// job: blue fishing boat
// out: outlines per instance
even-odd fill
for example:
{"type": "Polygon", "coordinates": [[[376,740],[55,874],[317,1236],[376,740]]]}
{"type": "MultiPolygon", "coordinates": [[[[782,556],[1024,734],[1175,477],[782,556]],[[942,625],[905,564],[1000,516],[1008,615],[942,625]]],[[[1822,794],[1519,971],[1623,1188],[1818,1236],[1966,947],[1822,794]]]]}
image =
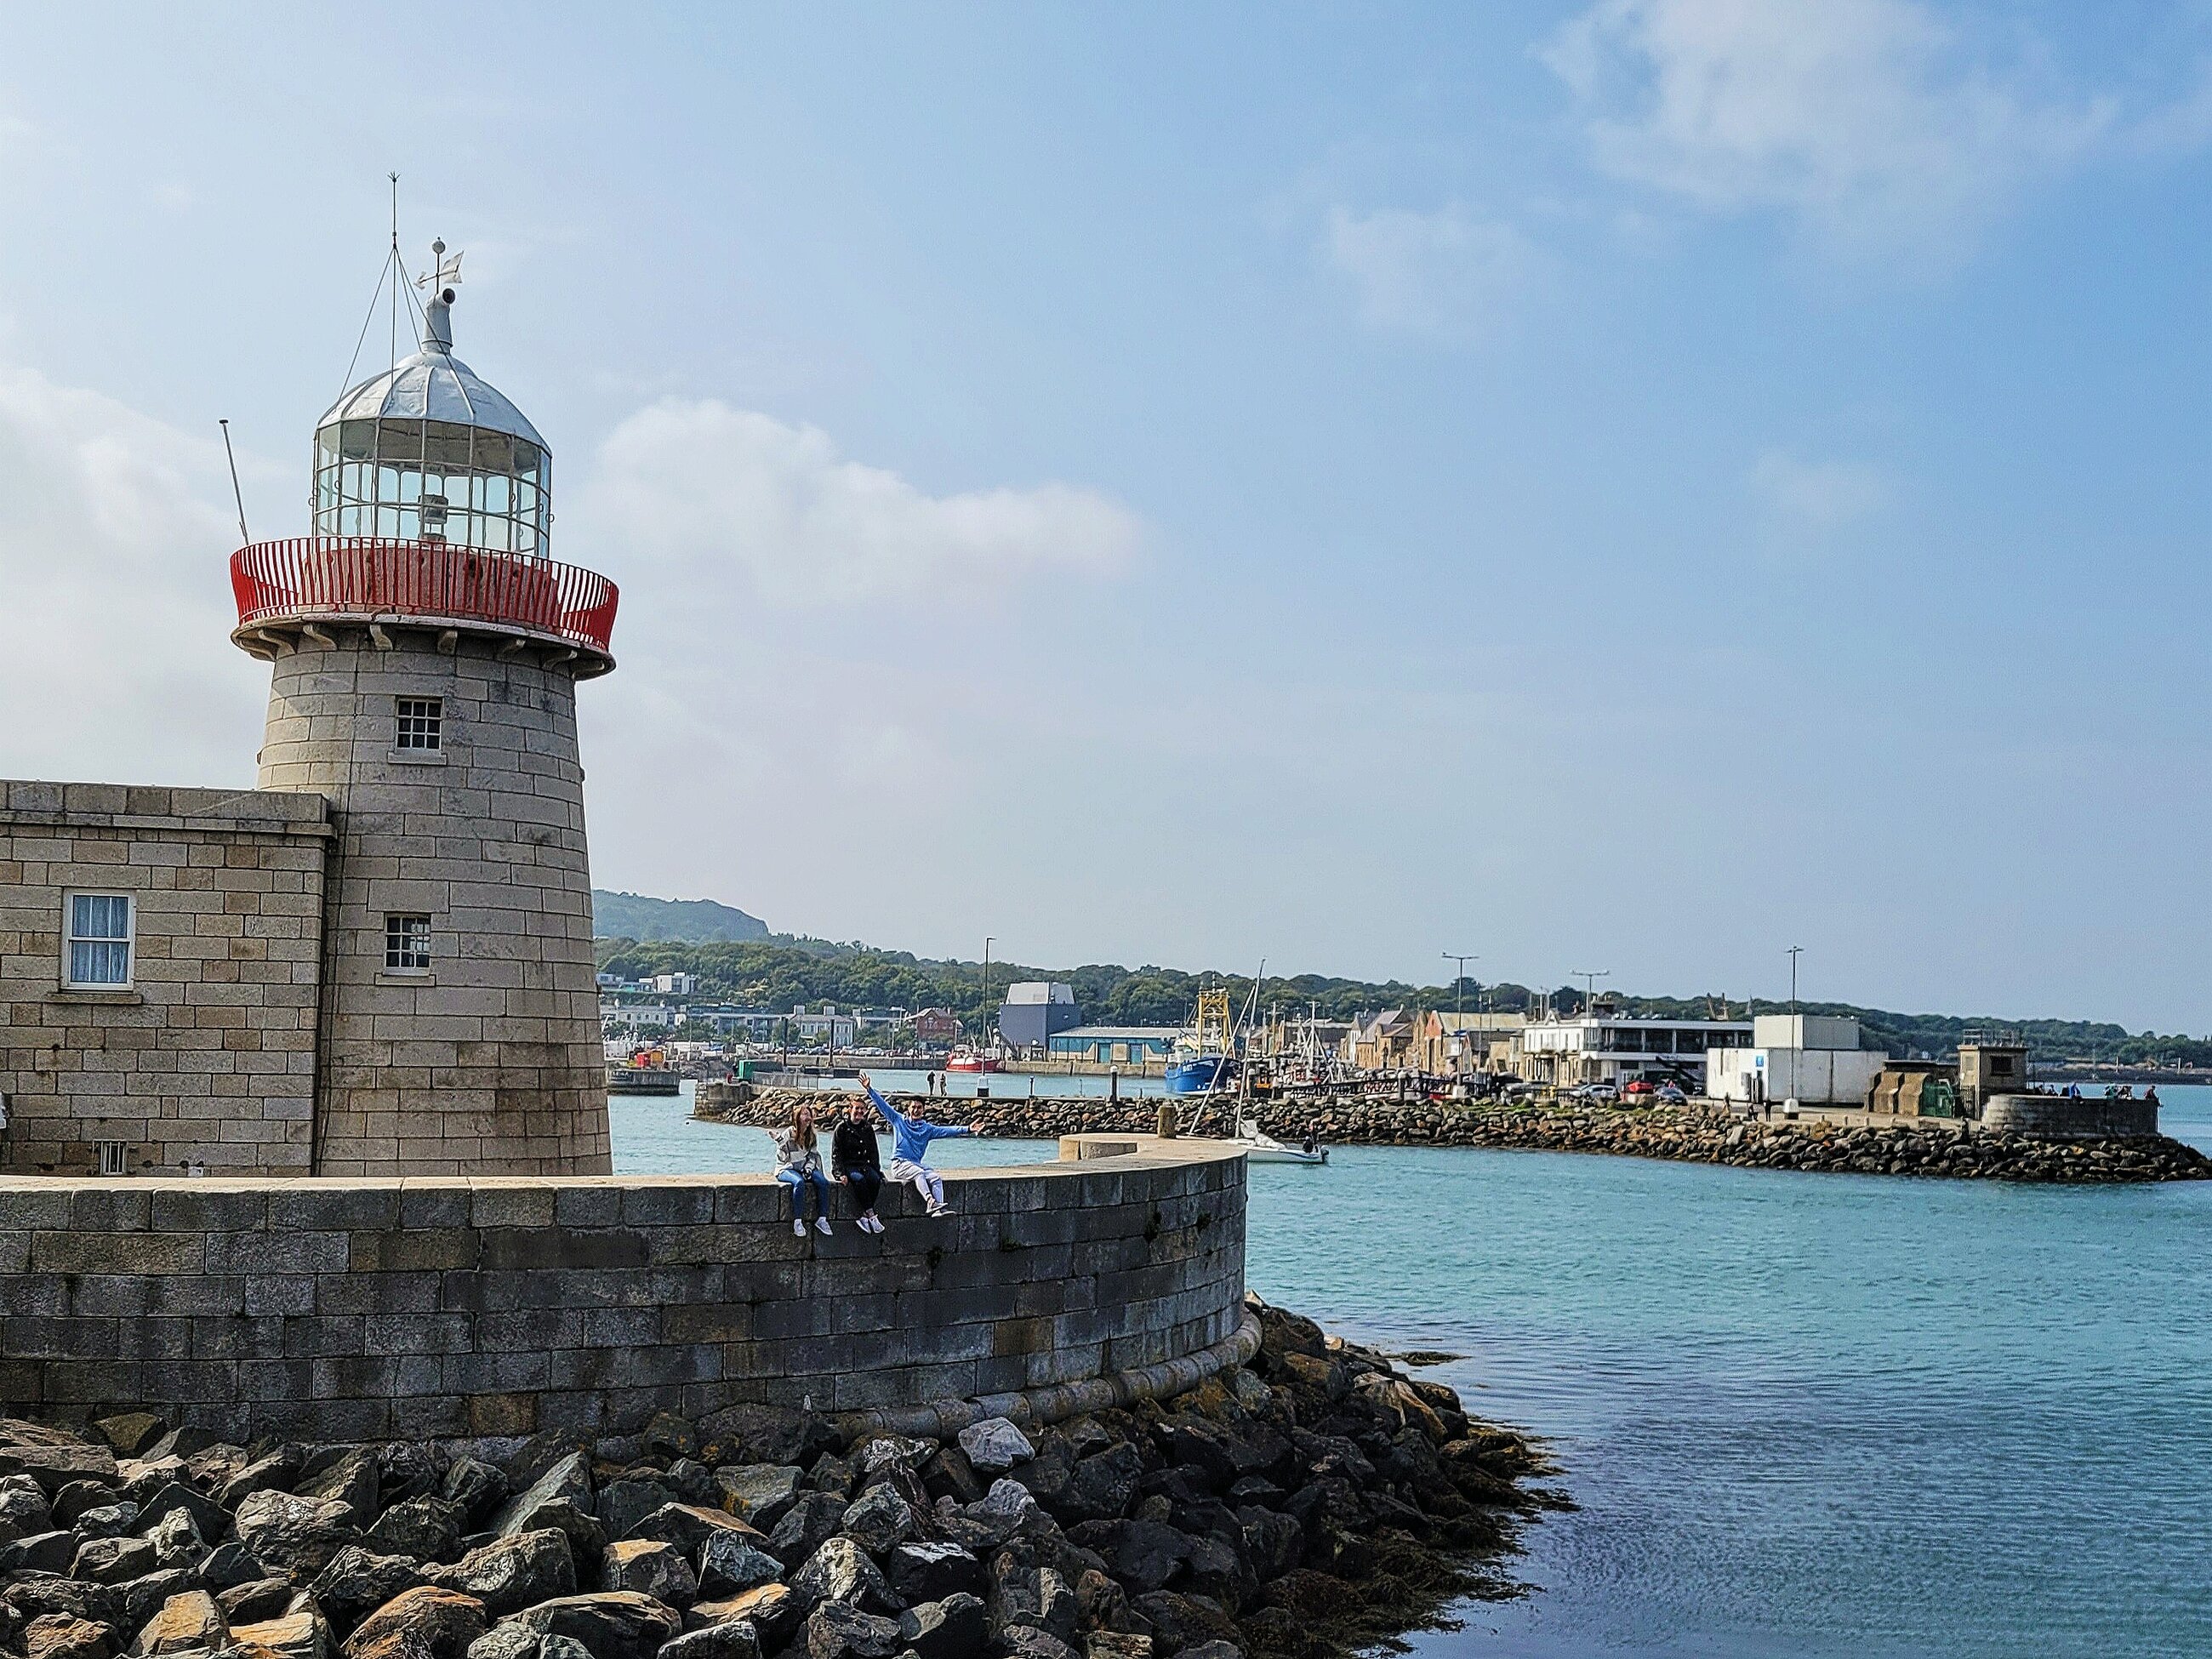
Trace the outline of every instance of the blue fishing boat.
{"type": "Polygon", "coordinates": [[[1225,1085],[1233,1073],[1235,1062],[1227,1054],[1191,1055],[1170,1061],[1165,1067],[1164,1075],[1166,1091],[1172,1095],[1205,1093],[1225,1085]]]}
{"type": "Polygon", "coordinates": [[[1207,1093],[1227,1086],[1236,1074],[1231,1015],[1227,991],[1221,989],[1200,991],[1192,1026],[1178,1036],[1163,1075],[1167,1093],[1176,1095],[1207,1093]]]}

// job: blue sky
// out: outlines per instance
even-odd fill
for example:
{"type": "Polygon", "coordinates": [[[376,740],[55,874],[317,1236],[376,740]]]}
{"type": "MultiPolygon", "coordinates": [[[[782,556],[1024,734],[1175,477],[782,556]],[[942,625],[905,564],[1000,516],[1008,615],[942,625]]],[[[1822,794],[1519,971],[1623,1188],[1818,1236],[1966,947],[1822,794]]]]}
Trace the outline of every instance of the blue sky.
{"type": "Polygon", "coordinates": [[[308,429],[340,387],[381,254],[392,168],[410,260],[436,234],[467,252],[458,349],[528,410],[555,447],[556,551],[623,583],[619,673],[582,691],[597,878],[607,885],[734,902],[782,927],[965,956],[1242,965],[1441,979],[1443,949],[1480,951],[1480,976],[1776,995],[1798,943],[1807,993],[1903,1006],[2212,1029],[2205,653],[2212,6],[1935,6],[1896,0],[1608,0],[1483,8],[406,9],[17,11],[0,41],[0,683],[20,716],[0,738],[8,775],[248,783],[264,679],[225,638],[230,511],[214,420],[231,417],[258,537],[301,529],[308,429]]]}

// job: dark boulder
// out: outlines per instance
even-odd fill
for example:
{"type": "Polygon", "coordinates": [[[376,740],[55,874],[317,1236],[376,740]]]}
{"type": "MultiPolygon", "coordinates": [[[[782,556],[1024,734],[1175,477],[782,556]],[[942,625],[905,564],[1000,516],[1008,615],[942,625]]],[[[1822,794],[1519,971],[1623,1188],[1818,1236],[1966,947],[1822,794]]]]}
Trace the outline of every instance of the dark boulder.
{"type": "Polygon", "coordinates": [[[1134,1444],[1124,1441],[1075,1462],[1067,1480],[1045,1506],[1065,1524],[1121,1518],[1127,1513],[1138,1495],[1139,1483],[1145,1472],[1143,1455],[1134,1444]]]}
{"type": "Polygon", "coordinates": [[[1133,1598],[1131,1610],[1149,1625],[1154,1635],[1156,1652],[1170,1656],[1199,1643],[1217,1639],[1237,1643],[1241,1639],[1237,1626],[1227,1614],[1208,1602],[1171,1591],[1155,1591],[1133,1598]]]}
{"type": "Polygon", "coordinates": [[[1004,1632],[994,1643],[994,1650],[1005,1659],[1082,1659],[1074,1648],[1040,1628],[1033,1626],[1018,1626],[1004,1632]]]}
{"type": "Polygon", "coordinates": [[[815,1607],[806,1619],[799,1645],[808,1659],[889,1659],[902,1648],[900,1624],[891,1619],[872,1614],[843,1601],[826,1601],[815,1607]]]}
{"type": "MultiPolygon", "coordinates": [[[[216,1595],[217,1606],[228,1624],[253,1624],[276,1617],[284,1612],[298,1592],[288,1579],[274,1577],[231,1587],[216,1595]]],[[[313,1592],[319,1604],[328,1616],[331,1609],[319,1580],[313,1592]]]]}
{"type": "Polygon", "coordinates": [[[424,1496],[404,1499],[387,1508],[367,1530],[363,1542],[381,1552],[431,1562],[450,1562],[459,1554],[461,1514],[460,1507],[439,1498],[424,1496]]]}
{"type": "Polygon", "coordinates": [[[90,1539],[78,1548],[70,1571],[72,1577],[116,1585],[155,1570],[155,1547],[144,1540],[124,1536],[106,1536],[90,1539]]]}
{"type": "Polygon", "coordinates": [[[756,1540],[734,1533],[720,1533],[708,1539],[698,1554],[698,1581],[701,1592],[710,1598],[732,1595],[781,1578],[785,1570],[783,1564],[758,1547],[756,1540]]]}
{"type": "Polygon", "coordinates": [[[336,1553],[307,1587],[322,1612],[341,1639],[351,1632],[359,1623],[380,1607],[425,1582],[417,1562],[399,1556],[380,1553],[359,1545],[348,1545],[336,1553]]]}
{"type": "Polygon", "coordinates": [[[118,1498],[114,1482],[86,1479],[69,1481],[55,1492],[50,1508],[55,1525],[73,1528],[77,1520],[88,1511],[114,1504],[118,1498]]]}
{"type": "Polygon", "coordinates": [[[357,1528],[365,1528],[377,1518],[380,1510],[380,1475],[376,1451],[368,1448],[353,1448],[310,1455],[291,1490],[298,1497],[334,1501],[344,1504],[349,1522],[357,1528]]]}
{"type": "Polygon", "coordinates": [[[224,1508],[234,1509],[252,1492],[265,1490],[288,1490],[301,1468],[301,1458],[297,1447],[283,1447],[278,1451],[250,1462],[224,1480],[216,1490],[216,1501],[224,1508]]]}
{"type": "Polygon", "coordinates": [[[750,1462],[811,1467],[820,1455],[835,1453],[843,1442],[834,1425],[823,1415],[742,1403],[724,1408],[701,1419],[697,1425],[698,1447],[696,1455],[709,1464],[750,1462]]]}
{"type": "Polygon", "coordinates": [[[140,1504],[137,1525],[143,1534],[179,1509],[189,1514],[201,1540],[213,1545],[228,1536],[232,1528],[232,1516],[223,1505],[179,1482],[172,1480],[161,1485],[140,1504]]]}
{"type": "Polygon", "coordinates": [[[719,1535],[737,1536],[757,1546],[766,1542],[757,1530],[725,1511],[688,1504],[664,1504],[634,1525],[629,1533],[631,1539],[668,1543],[694,1559],[710,1539],[719,1535]]]}
{"type": "Polygon", "coordinates": [[[22,1633],[21,1644],[25,1659],[112,1659],[117,1646],[115,1632],[110,1626],[63,1613],[43,1615],[30,1621],[22,1633]]]}
{"type": "Polygon", "coordinates": [[[50,1497],[72,1480],[90,1479],[112,1488],[118,1479],[115,1455],[105,1443],[95,1444],[60,1430],[15,1419],[0,1419],[0,1475],[21,1474],[32,1477],[50,1497]]]}
{"type": "Polygon", "coordinates": [[[648,1516],[666,1504],[684,1501],[675,1483],[659,1470],[629,1470],[623,1476],[606,1484],[598,1494],[594,1510],[609,1538],[618,1540],[634,1536],[634,1528],[648,1516]]]}
{"type": "Polygon", "coordinates": [[[351,1511],[345,1501],[262,1491],[247,1497],[233,1516],[239,1540],[258,1561],[287,1571],[296,1583],[305,1583],[322,1571],[343,1547],[357,1540],[358,1534],[349,1520],[351,1511]]]}
{"type": "Polygon", "coordinates": [[[535,1603],[574,1595],[579,1585],[569,1539],[557,1528],[545,1528],[495,1540],[468,1552],[453,1565],[430,1568],[423,1574],[428,1582],[478,1599],[493,1617],[503,1617],[535,1603]]]}
{"type": "Polygon", "coordinates": [[[796,1498],[805,1472],[794,1465],[755,1463],[726,1465],[713,1470],[713,1482],[725,1506],[757,1528],[770,1531],[796,1498]]]}
{"type": "Polygon", "coordinates": [[[805,1561],[839,1530],[847,1503],[841,1495],[811,1491],[799,1494],[769,1534],[763,1547],[787,1568],[794,1568],[805,1561]]]}
{"type": "Polygon", "coordinates": [[[901,1644],[921,1659],[981,1659],[989,1637],[985,1604],[975,1595],[962,1592],[918,1603],[899,1616],[898,1629],[901,1644]]]}
{"type": "Polygon", "coordinates": [[[753,1623],[744,1620],[730,1620],[684,1633],[661,1647],[657,1659],[760,1659],[761,1649],[758,1633],[753,1623]]]}
{"type": "Polygon", "coordinates": [[[605,1589],[635,1591],[650,1596],[680,1611],[698,1599],[700,1583],[688,1557],[672,1544],[643,1540],[625,1540],[609,1544],[602,1553],[600,1583],[605,1589]]]}
{"type": "Polygon", "coordinates": [[[472,1528],[483,1523],[509,1494],[507,1479],[501,1470],[476,1458],[465,1455],[453,1460],[446,1471],[439,1493],[459,1510],[464,1525],[472,1528]]]}
{"type": "Polygon", "coordinates": [[[986,1586],[984,1566],[975,1553],[956,1544],[932,1540],[918,1540],[900,1544],[887,1553],[884,1562],[885,1576],[893,1590],[909,1603],[936,1601],[957,1594],[978,1595],[986,1586]]]}
{"type": "Polygon", "coordinates": [[[343,1643],[345,1659],[464,1659],[468,1647],[487,1632],[485,1607],[474,1598],[425,1584],[405,1591],[372,1613],[343,1643]]]}
{"type": "Polygon", "coordinates": [[[559,1597],[534,1606],[516,1615],[517,1622],[547,1637],[564,1637],[583,1644],[595,1659],[653,1659],[661,1646],[679,1634],[684,1625],[680,1613],[651,1596],[623,1590],[559,1597]]]}
{"type": "Polygon", "coordinates": [[[559,1518],[566,1520],[571,1512],[591,1516],[596,1513],[588,1460],[581,1452],[573,1452],[557,1460],[532,1483],[498,1510],[492,1519],[490,1528],[506,1537],[559,1523],[544,1517],[546,1511],[559,1504],[567,1506],[559,1518]]]}
{"type": "Polygon", "coordinates": [[[13,1573],[38,1571],[66,1576],[81,1543],[73,1531],[56,1529],[26,1536],[0,1547],[0,1572],[13,1573]]]}
{"type": "Polygon", "coordinates": [[[234,1540],[216,1547],[201,1564],[198,1571],[203,1585],[211,1590],[222,1590],[269,1577],[266,1569],[242,1544],[234,1540]]]}
{"type": "Polygon", "coordinates": [[[917,1532],[919,1522],[913,1509],[890,1484],[872,1486],[843,1510],[840,1529],[856,1539],[870,1553],[881,1556],[917,1532]]]}
{"type": "Polygon", "coordinates": [[[887,1614],[901,1611],[904,1603],[890,1588],[879,1569],[854,1540],[838,1535],[827,1540],[789,1579],[789,1587],[803,1607],[810,1610],[823,1601],[840,1601],[887,1614]]]}

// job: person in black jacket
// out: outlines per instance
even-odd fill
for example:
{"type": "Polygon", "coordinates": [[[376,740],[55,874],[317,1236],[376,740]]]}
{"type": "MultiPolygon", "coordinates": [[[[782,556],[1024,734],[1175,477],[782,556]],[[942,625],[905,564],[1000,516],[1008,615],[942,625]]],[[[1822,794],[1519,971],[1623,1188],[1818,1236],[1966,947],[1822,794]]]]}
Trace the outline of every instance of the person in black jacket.
{"type": "Polygon", "coordinates": [[[863,1231],[880,1234],[885,1231],[874,1209],[884,1180],[873,1118],[865,1097],[854,1097],[848,1104],[848,1116],[838,1124],[833,1137],[832,1155],[833,1173],[849,1190],[858,1214],[857,1224],[863,1231]]]}

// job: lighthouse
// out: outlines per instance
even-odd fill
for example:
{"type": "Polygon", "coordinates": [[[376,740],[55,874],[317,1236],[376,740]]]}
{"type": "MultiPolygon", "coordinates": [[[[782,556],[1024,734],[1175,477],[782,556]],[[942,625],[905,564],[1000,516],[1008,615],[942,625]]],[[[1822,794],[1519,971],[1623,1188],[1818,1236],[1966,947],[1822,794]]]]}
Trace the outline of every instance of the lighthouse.
{"type": "Polygon", "coordinates": [[[308,535],[241,547],[231,560],[239,617],[234,642],[272,668],[259,788],[322,794],[334,830],[323,885],[322,962],[312,1166],[319,1176],[588,1174],[611,1168],[605,1079],[598,1014],[576,686],[610,670],[617,588],[596,573],[553,560],[550,447],[520,410],[454,355],[452,320],[459,268],[436,243],[417,352],[347,391],[316,425],[308,535]]]}

